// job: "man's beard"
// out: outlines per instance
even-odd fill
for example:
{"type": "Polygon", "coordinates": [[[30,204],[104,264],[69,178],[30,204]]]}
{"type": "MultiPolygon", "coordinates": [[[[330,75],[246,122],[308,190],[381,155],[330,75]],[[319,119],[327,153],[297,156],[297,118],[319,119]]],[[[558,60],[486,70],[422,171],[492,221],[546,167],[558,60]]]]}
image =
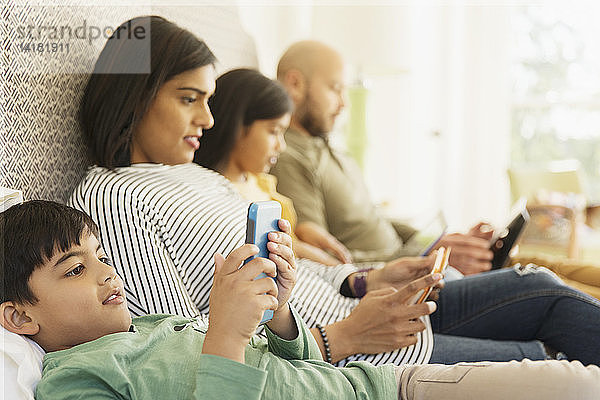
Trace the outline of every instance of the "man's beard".
{"type": "Polygon", "coordinates": [[[298,107],[297,113],[301,116],[298,120],[302,127],[312,136],[326,138],[330,130],[325,126],[326,124],[316,116],[314,112],[310,112],[316,108],[310,103],[312,103],[309,98],[305,103],[298,107]]]}

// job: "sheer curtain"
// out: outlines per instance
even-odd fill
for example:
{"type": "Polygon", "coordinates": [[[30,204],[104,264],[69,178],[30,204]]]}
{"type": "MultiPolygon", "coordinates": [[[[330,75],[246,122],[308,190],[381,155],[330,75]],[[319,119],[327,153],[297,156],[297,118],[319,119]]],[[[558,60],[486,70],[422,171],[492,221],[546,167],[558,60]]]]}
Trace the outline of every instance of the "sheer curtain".
{"type": "MultiPolygon", "coordinates": [[[[443,192],[436,194],[450,223],[464,227],[483,218],[500,224],[508,217],[509,201],[509,187],[506,173],[510,157],[510,98],[511,88],[510,65],[510,8],[501,6],[476,6],[458,7],[438,7],[436,17],[439,21],[439,47],[439,64],[433,69],[440,77],[440,84],[432,95],[439,93],[438,111],[440,131],[439,143],[441,164],[438,172],[443,192]]],[[[427,60],[415,58],[415,63],[427,60]]],[[[436,101],[435,97],[430,97],[431,103],[436,101]]],[[[418,34],[413,39],[418,40],[418,34]]],[[[426,110],[426,104],[421,105],[426,110]]]]}

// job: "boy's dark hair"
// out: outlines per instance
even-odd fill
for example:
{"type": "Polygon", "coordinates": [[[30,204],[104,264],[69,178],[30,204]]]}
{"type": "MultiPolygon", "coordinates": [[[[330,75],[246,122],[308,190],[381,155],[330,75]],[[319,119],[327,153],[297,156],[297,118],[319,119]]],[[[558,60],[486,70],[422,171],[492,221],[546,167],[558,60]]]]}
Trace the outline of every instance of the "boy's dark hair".
{"type": "Polygon", "coordinates": [[[277,81],[268,78],[256,70],[243,68],[229,71],[217,78],[215,94],[209,99],[209,107],[213,115],[215,123],[211,129],[206,130],[201,140],[200,149],[195,152],[194,162],[202,166],[221,172],[228,162],[235,145],[241,136],[241,128],[249,126],[257,120],[271,119],[278,118],[293,111],[293,103],[283,86],[277,81]]]}
{"type": "Polygon", "coordinates": [[[201,67],[215,64],[216,58],[205,43],[190,32],[159,16],[141,16],[129,20],[120,25],[106,43],[96,62],[94,70],[85,88],[79,111],[79,117],[84,135],[87,139],[90,151],[95,163],[102,167],[113,168],[130,166],[130,150],[133,133],[163,84],[178,74],[201,67]],[[137,37],[133,32],[141,33],[137,37]]]}
{"type": "Polygon", "coordinates": [[[92,234],[99,238],[97,226],[88,215],[65,205],[50,201],[34,200],[13,206],[0,214],[0,303],[11,301],[22,304],[26,303],[35,304],[38,300],[29,288],[28,281],[34,270],[52,258],[57,251],[63,252],[75,245],[79,245],[83,234],[92,234]]]}

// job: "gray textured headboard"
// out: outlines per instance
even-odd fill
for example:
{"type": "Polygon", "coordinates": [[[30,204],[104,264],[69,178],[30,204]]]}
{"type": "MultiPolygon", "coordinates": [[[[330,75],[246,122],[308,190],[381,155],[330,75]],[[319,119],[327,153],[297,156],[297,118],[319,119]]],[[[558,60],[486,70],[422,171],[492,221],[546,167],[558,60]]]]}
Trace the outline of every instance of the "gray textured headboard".
{"type": "Polygon", "coordinates": [[[87,34],[91,25],[102,27],[116,27],[126,20],[139,15],[160,15],[191,31],[206,41],[219,60],[218,70],[222,71],[239,66],[257,67],[256,51],[252,38],[242,30],[237,10],[235,6],[161,6],[131,7],[103,6],[33,6],[10,2],[2,8],[2,23],[0,27],[2,38],[2,97],[0,103],[0,185],[22,190],[26,199],[46,199],[64,202],[84,174],[90,163],[76,117],[78,106],[87,78],[106,39],[85,40],[77,38],[56,39],[56,30],[66,26],[74,29],[85,24],[87,34]],[[68,42],[70,54],[51,53],[53,43],[62,44],[63,53],[68,42]],[[33,51],[32,44],[43,51],[33,51]]]}

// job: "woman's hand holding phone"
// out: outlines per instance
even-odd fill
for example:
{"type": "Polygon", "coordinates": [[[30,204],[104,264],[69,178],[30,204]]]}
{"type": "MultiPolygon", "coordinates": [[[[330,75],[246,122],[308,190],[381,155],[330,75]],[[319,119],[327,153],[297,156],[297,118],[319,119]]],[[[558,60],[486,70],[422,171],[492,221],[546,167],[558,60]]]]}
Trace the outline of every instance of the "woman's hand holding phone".
{"type": "Polygon", "coordinates": [[[425,257],[403,257],[389,262],[382,268],[369,271],[367,278],[367,292],[388,287],[392,287],[399,289],[416,279],[427,275],[432,269],[433,264],[435,260],[435,255],[433,253],[425,257]]]}
{"type": "Polygon", "coordinates": [[[417,334],[426,328],[425,323],[419,318],[432,313],[436,310],[436,304],[428,301],[422,304],[411,304],[411,299],[421,290],[428,287],[437,285],[443,279],[441,274],[429,274],[413,281],[399,289],[389,287],[372,291],[367,293],[346,319],[337,322],[327,327],[327,331],[333,361],[335,362],[353,354],[363,353],[372,354],[391,351],[415,344],[418,339],[417,334]]]}
{"type": "MultiPolygon", "coordinates": [[[[435,261],[431,273],[432,275],[439,274],[443,275],[448,265],[450,255],[451,251],[451,248],[446,248],[442,247],[437,250],[435,261]]],[[[411,303],[416,304],[420,304],[424,302],[430,295],[434,288],[434,284],[420,291],[414,297],[411,303]]]]}

